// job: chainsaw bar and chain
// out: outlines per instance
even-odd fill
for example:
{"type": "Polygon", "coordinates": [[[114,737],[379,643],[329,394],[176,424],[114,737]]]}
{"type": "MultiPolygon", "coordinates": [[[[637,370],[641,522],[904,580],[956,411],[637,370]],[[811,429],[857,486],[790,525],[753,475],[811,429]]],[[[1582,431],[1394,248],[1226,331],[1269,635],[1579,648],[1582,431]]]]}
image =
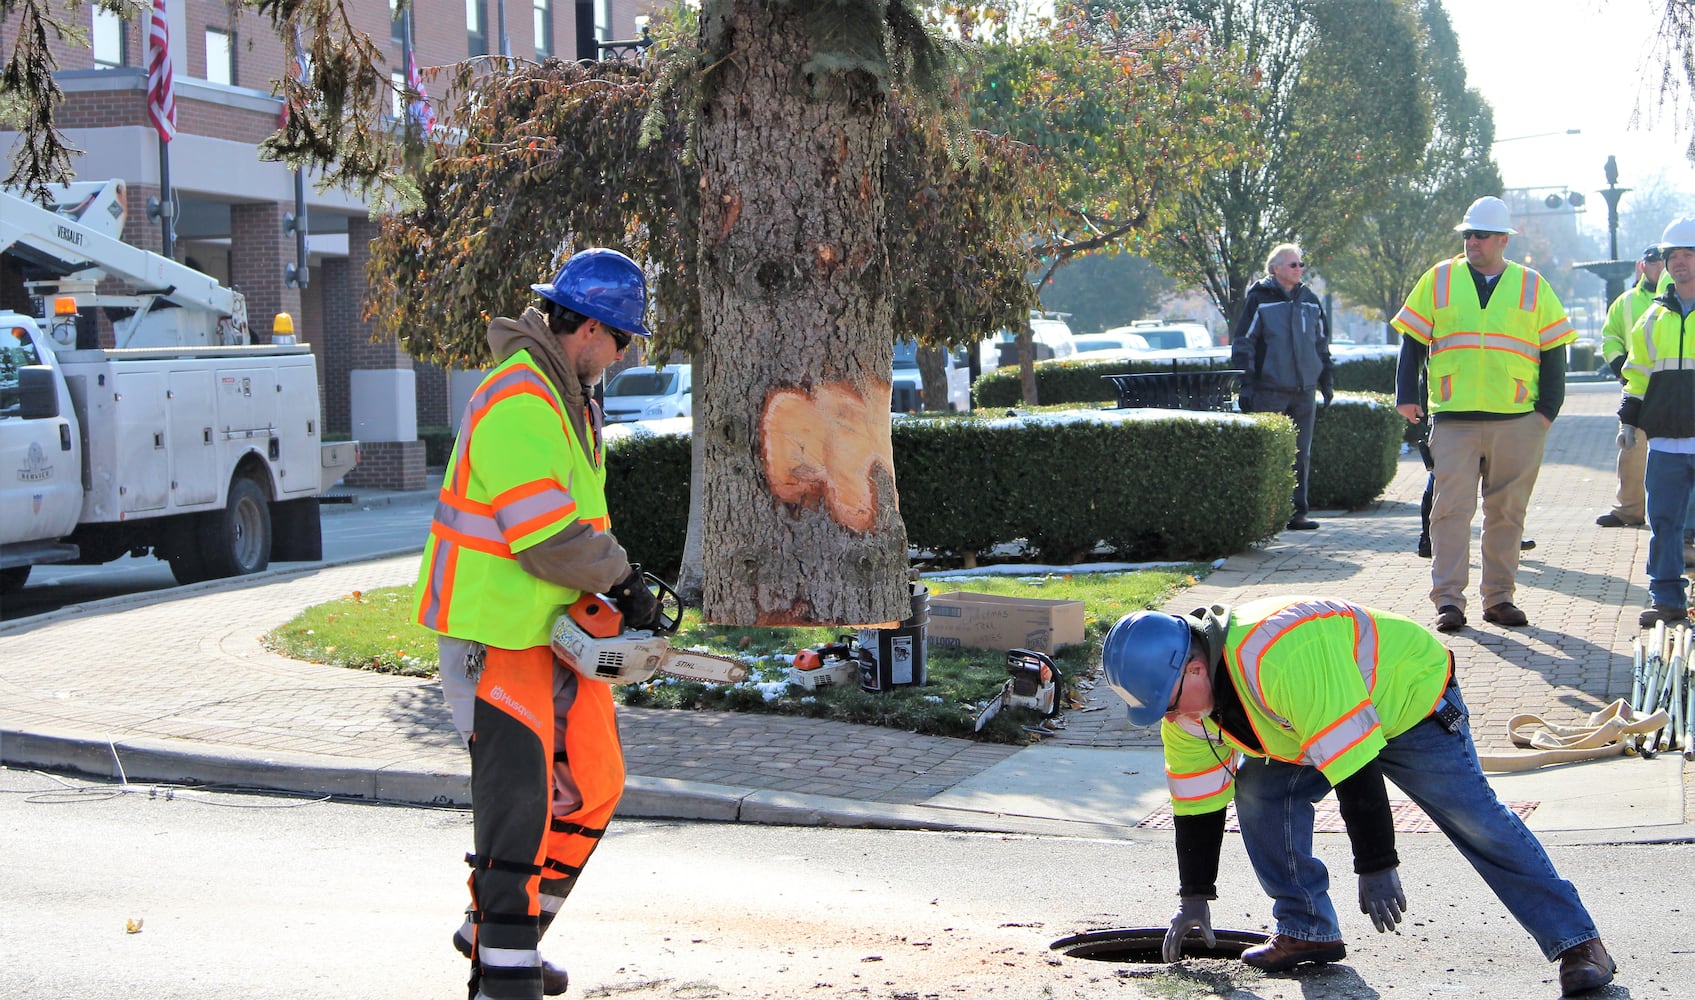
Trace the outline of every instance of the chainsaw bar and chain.
{"type": "Polygon", "coordinates": [[[657,674],[675,679],[720,684],[734,684],[744,679],[748,673],[748,666],[740,660],[712,654],[681,650],[668,650],[661,658],[657,674]]]}

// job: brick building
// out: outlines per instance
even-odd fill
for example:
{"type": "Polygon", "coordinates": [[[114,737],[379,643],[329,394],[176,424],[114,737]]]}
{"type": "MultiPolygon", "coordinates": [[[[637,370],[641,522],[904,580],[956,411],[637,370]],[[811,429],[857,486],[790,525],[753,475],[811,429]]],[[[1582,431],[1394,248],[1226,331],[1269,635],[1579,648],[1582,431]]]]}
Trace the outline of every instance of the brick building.
{"type": "MultiPolygon", "coordinates": [[[[177,136],[169,145],[169,177],[176,214],[174,256],[244,293],[255,341],[267,339],[276,312],[292,314],[298,340],[313,344],[318,359],[326,430],[359,438],[364,458],[347,482],[371,487],[414,488],[424,485],[424,448],[416,429],[454,423],[468,377],[412,361],[396,343],[371,343],[370,324],[361,319],[369,241],[377,229],[363,200],[342,191],[317,192],[310,172],[297,210],[295,176],[284,164],[260,161],[257,145],[278,127],[282,103],[270,91],[289,63],[284,42],[252,7],[226,0],[166,0],[177,114],[177,136]],[[304,209],[309,250],[302,282],[291,277],[298,250],[289,223],[304,209]]],[[[57,118],[71,145],[77,180],[123,179],[127,190],[126,242],[157,252],[163,248],[163,230],[147,209],[161,191],[160,141],[147,115],[147,17],[124,21],[91,5],[64,14],[90,34],[86,45],[48,33],[65,99],[57,118]]],[[[505,50],[515,57],[593,58],[604,41],[636,38],[638,14],[652,8],[652,0],[413,0],[411,16],[415,60],[425,69],[484,54],[505,50]]],[[[370,34],[397,82],[403,73],[405,20],[395,18],[388,0],[347,0],[356,27],[370,34]]],[[[29,311],[19,275],[10,260],[0,256],[0,308],[29,311]]],[[[17,45],[18,18],[0,22],[0,50],[17,45]]],[[[19,134],[0,130],[0,154],[10,163],[19,134]]]]}

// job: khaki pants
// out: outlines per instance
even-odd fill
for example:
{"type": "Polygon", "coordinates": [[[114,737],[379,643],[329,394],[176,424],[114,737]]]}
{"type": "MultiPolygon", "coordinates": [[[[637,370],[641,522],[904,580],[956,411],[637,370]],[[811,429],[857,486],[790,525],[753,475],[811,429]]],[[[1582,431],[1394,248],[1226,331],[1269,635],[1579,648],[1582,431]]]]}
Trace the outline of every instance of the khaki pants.
{"type": "Polygon", "coordinates": [[[1433,423],[1429,442],[1434,462],[1435,487],[1430,520],[1432,551],[1432,602],[1438,609],[1449,605],[1465,610],[1470,558],[1470,526],[1477,510],[1480,484],[1483,510],[1480,595],[1484,609],[1513,600],[1526,509],[1539,472],[1548,424],[1535,412],[1504,420],[1450,420],[1433,423]]]}
{"type": "Polygon", "coordinates": [[[1616,500],[1611,513],[1620,520],[1631,523],[1643,523],[1646,518],[1644,483],[1648,447],[1645,435],[1638,433],[1635,446],[1620,449],[1617,456],[1616,466],[1618,481],[1616,500]]]}

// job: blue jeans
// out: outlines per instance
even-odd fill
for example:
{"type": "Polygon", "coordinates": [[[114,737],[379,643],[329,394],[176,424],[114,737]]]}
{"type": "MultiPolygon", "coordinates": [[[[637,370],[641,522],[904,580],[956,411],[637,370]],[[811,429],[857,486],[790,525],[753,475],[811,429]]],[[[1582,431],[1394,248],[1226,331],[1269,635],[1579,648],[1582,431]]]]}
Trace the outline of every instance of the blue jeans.
{"type": "Polygon", "coordinates": [[[1687,582],[1684,577],[1683,544],[1692,499],[1695,495],[1695,455],[1652,450],[1650,447],[1646,464],[1645,482],[1647,494],[1646,511],[1651,534],[1648,551],[1649,596],[1652,604],[1675,608],[1687,608],[1687,582]]]}
{"type": "MultiPolygon", "coordinates": [[[[1541,845],[1514,812],[1502,805],[1482,774],[1467,724],[1452,734],[1430,717],[1392,740],[1377,758],[1385,774],[1419,805],[1478,872],[1551,961],[1569,948],[1599,936],[1572,883],[1560,877],[1541,845]]],[[[1316,768],[1251,758],[1237,772],[1235,798],[1244,845],[1262,887],[1272,898],[1277,933],[1309,941],[1339,941],[1343,936],[1328,893],[1328,870],[1312,853],[1313,805],[1331,790],[1328,781],[1316,768]]],[[[1456,688],[1445,695],[1466,711],[1456,688]]]]}

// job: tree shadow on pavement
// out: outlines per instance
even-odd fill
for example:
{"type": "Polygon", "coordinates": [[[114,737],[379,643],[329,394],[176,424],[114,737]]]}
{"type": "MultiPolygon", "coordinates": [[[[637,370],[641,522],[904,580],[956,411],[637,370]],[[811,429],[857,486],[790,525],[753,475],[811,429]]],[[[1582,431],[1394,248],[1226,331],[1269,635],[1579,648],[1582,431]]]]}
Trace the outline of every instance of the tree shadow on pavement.
{"type": "Polygon", "coordinates": [[[400,726],[403,733],[408,739],[427,746],[460,748],[464,745],[453,725],[450,710],[437,684],[430,682],[416,687],[394,691],[387,711],[388,717],[400,726]]]}

